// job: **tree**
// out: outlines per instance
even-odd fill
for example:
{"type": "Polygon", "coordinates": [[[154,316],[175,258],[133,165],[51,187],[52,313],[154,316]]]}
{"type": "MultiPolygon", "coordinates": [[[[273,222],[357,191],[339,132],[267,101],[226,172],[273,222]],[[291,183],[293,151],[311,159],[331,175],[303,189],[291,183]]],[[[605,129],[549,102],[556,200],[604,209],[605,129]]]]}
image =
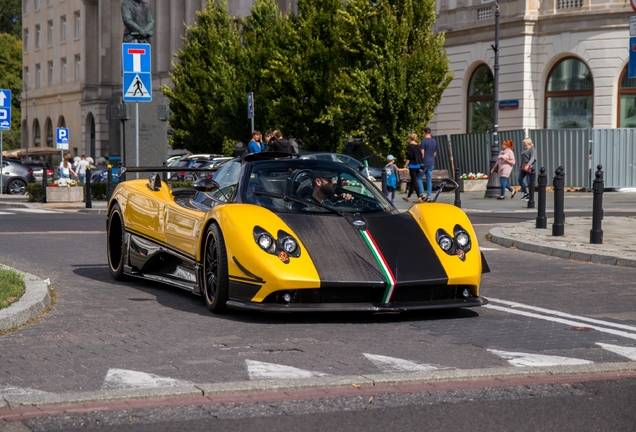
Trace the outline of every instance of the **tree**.
{"type": "Polygon", "coordinates": [[[19,95],[21,91],[22,85],[21,68],[22,70],[22,41],[16,37],[6,33],[0,33],[0,44],[3,48],[0,52],[0,88],[11,90],[12,94],[11,107],[11,118],[12,116],[11,129],[8,131],[3,131],[3,150],[19,148],[21,145],[21,115],[19,95]]]}
{"type": "Polygon", "coordinates": [[[342,11],[343,35],[342,43],[347,55],[345,62],[349,78],[348,84],[357,96],[345,98],[346,111],[355,113],[350,129],[353,134],[362,135],[371,149],[378,155],[392,154],[403,160],[406,144],[406,137],[409,132],[420,133],[433,115],[434,110],[441,99],[442,93],[452,79],[452,74],[449,70],[449,61],[443,47],[444,41],[443,35],[434,35],[432,29],[435,19],[435,4],[433,0],[387,0],[375,3],[364,0],[349,0],[342,11]]]}
{"type": "Polygon", "coordinates": [[[0,3],[0,33],[7,33],[19,38],[21,38],[22,26],[22,13],[21,9],[22,5],[22,0],[2,0],[0,3]]]}
{"type": "Polygon", "coordinates": [[[249,135],[249,124],[246,120],[245,100],[248,74],[246,70],[247,58],[241,44],[240,36],[237,26],[228,15],[225,1],[210,1],[202,11],[198,12],[195,24],[187,29],[184,46],[175,56],[180,61],[176,63],[171,77],[174,84],[174,89],[164,86],[163,90],[170,102],[171,145],[176,148],[183,148],[194,152],[231,153],[231,141],[238,141],[249,135]]]}

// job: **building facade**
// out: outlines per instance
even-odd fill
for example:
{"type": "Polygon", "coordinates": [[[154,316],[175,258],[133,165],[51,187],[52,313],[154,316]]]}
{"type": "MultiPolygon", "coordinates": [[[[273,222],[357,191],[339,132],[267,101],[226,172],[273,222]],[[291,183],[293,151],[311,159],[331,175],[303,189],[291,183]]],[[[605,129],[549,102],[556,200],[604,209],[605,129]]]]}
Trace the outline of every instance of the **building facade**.
{"type": "Polygon", "coordinates": [[[502,0],[498,3],[492,0],[438,0],[436,32],[445,32],[445,44],[454,78],[447,88],[431,122],[435,134],[459,134],[492,130],[495,27],[496,7],[500,8],[499,45],[498,130],[530,129],[601,128],[636,127],[636,79],[629,79],[627,72],[629,56],[629,18],[636,13],[624,0],[502,0]]]}

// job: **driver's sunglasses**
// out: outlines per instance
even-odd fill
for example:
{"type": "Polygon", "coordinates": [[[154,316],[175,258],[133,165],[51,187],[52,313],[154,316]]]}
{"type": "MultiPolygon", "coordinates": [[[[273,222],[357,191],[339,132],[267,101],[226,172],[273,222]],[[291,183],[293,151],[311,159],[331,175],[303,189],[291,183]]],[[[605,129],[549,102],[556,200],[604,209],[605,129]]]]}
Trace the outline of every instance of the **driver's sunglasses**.
{"type": "Polygon", "coordinates": [[[336,177],[328,178],[324,178],[324,177],[321,179],[328,181],[326,182],[337,183],[338,176],[337,178],[337,176],[336,177]]]}

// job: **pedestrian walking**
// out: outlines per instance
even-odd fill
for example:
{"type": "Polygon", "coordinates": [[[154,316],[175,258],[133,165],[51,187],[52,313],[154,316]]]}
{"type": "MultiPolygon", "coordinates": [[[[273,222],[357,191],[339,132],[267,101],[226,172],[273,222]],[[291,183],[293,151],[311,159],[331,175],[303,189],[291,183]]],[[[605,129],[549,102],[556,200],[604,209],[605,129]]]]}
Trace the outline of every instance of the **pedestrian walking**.
{"type": "Polygon", "coordinates": [[[387,155],[387,163],[384,168],[386,176],[386,191],[385,195],[388,199],[391,194],[391,202],[394,202],[397,187],[398,169],[395,163],[395,157],[392,155],[387,155]]]}
{"type": "Polygon", "coordinates": [[[86,171],[89,166],[90,168],[90,164],[86,159],[86,157],[83,153],[80,160],[77,165],[76,170],[78,176],[81,183],[86,183],[86,171]]]}
{"type": "Polygon", "coordinates": [[[405,167],[408,168],[411,180],[409,189],[407,193],[407,197],[402,197],[405,201],[410,202],[410,197],[412,193],[415,193],[417,197],[417,202],[422,202],[421,196],[422,192],[418,183],[418,176],[421,176],[422,170],[422,152],[417,141],[417,134],[411,132],[408,136],[408,145],[406,151],[407,162],[405,167]]]}
{"type": "Polygon", "coordinates": [[[432,138],[432,132],[429,127],[425,127],[424,132],[425,138],[421,141],[420,146],[422,152],[423,164],[422,162],[423,169],[423,173],[426,179],[426,198],[423,194],[423,184],[422,187],[422,195],[419,197],[428,202],[432,201],[431,197],[432,193],[432,175],[437,148],[437,144],[436,140],[432,138]]]}
{"type": "Polygon", "coordinates": [[[256,153],[260,152],[264,150],[264,145],[262,142],[262,136],[260,131],[256,130],[255,129],[252,133],[252,137],[249,143],[248,144],[248,153],[256,153]]]}
{"type": "Polygon", "coordinates": [[[524,150],[521,154],[521,167],[518,176],[518,183],[520,184],[523,194],[522,201],[529,201],[529,194],[525,181],[527,177],[527,186],[529,186],[531,179],[531,173],[534,171],[537,158],[537,154],[531,138],[527,137],[523,141],[524,150]]]}
{"type": "Polygon", "coordinates": [[[70,174],[72,174],[76,177],[77,177],[77,173],[72,169],[71,157],[70,155],[66,155],[63,160],[60,164],[59,169],[59,177],[62,178],[70,178],[70,174]]]}
{"type": "Polygon", "coordinates": [[[511,199],[515,197],[516,191],[509,185],[507,181],[515,164],[515,158],[513,150],[514,148],[514,142],[511,140],[505,140],[502,145],[503,148],[499,154],[497,161],[491,172],[492,173],[497,172],[500,179],[501,195],[496,199],[505,200],[505,193],[507,189],[511,192],[511,199]]]}

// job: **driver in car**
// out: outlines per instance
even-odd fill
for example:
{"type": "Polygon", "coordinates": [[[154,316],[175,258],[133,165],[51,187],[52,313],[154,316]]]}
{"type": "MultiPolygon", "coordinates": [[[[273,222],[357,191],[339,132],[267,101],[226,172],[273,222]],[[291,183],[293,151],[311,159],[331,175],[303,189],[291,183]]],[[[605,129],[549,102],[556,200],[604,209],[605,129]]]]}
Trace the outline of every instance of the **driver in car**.
{"type": "Polygon", "coordinates": [[[314,170],[311,174],[313,189],[312,194],[307,198],[320,204],[333,206],[337,201],[348,200],[353,200],[354,198],[351,194],[347,193],[337,194],[336,190],[338,174],[334,172],[319,170],[314,170]]]}

